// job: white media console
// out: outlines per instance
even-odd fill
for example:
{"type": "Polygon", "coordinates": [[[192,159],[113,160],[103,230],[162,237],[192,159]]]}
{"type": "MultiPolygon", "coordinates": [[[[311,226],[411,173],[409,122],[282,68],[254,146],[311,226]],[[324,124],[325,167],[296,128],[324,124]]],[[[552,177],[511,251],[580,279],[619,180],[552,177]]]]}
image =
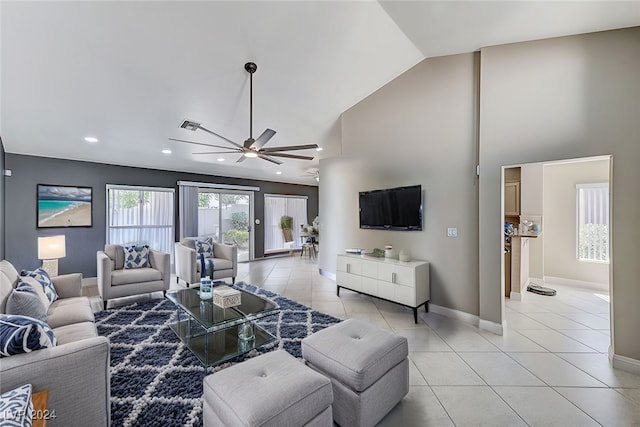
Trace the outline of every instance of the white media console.
{"type": "Polygon", "coordinates": [[[427,302],[430,298],[429,269],[429,263],[424,261],[417,261],[401,262],[395,259],[373,257],[364,255],[344,254],[339,254],[337,260],[336,282],[338,296],[341,287],[364,294],[376,297],[409,307],[413,309],[415,323],[417,323],[417,309],[423,304],[427,310],[427,302]]]}

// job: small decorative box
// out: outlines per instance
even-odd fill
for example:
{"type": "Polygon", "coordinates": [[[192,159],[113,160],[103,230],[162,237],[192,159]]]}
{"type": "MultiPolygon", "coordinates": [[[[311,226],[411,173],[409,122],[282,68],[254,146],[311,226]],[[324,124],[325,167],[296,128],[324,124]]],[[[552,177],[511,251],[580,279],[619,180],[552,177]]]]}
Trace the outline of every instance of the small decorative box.
{"type": "Polygon", "coordinates": [[[241,303],[241,293],[239,290],[233,289],[227,286],[220,286],[213,289],[213,300],[214,304],[218,306],[223,308],[227,308],[240,305],[241,303]]]}

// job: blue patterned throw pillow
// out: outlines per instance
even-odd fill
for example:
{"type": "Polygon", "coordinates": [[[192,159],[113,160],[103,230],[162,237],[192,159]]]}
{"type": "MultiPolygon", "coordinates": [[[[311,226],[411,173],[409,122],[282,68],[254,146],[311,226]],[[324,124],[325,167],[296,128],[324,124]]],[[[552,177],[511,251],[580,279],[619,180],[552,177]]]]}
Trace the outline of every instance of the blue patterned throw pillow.
{"type": "Polygon", "coordinates": [[[203,254],[205,258],[213,258],[213,237],[208,237],[203,240],[196,240],[195,242],[196,252],[199,254],[203,254]]]}
{"type": "Polygon", "coordinates": [[[21,270],[21,276],[31,277],[38,281],[43,287],[45,293],[49,301],[52,302],[59,298],[49,275],[43,268],[39,268],[33,271],[21,270]]]}
{"type": "Polygon", "coordinates": [[[124,269],[130,269],[150,267],[149,258],[149,251],[150,249],[148,245],[135,245],[133,246],[124,246],[124,253],[125,257],[124,262],[124,269]]]}
{"type": "Polygon", "coordinates": [[[20,426],[21,427],[32,427],[33,408],[32,397],[32,384],[26,384],[13,390],[8,391],[0,395],[0,425],[8,427],[20,426]]]}
{"type": "Polygon", "coordinates": [[[56,346],[57,341],[53,332],[47,323],[30,317],[18,315],[0,315],[0,357],[5,357],[17,354],[26,353],[36,350],[56,346]]]}

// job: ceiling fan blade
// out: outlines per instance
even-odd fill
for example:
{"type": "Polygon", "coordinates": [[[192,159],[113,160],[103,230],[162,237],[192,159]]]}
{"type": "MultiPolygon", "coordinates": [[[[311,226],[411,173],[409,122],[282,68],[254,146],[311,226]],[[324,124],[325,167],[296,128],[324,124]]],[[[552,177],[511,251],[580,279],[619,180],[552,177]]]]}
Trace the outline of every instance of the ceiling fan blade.
{"type": "Polygon", "coordinates": [[[241,155],[241,156],[236,162],[236,163],[240,163],[244,161],[247,158],[243,155],[241,155]]]}
{"type": "Polygon", "coordinates": [[[191,154],[227,154],[238,153],[239,151],[235,150],[237,151],[229,151],[211,152],[194,152],[191,154]]]}
{"type": "Polygon", "coordinates": [[[253,146],[254,148],[259,149],[263,146],[275,135],[276,131],[268,128],[254,141],[253,146]]]}
{"type": "Polygon", "coordinates": [[[274,159],[266,155],[262,154],[258,154],[258,157],[262,159],[266,160],[279,165],[283,163],[282,162],[276,159],[274,159]]]}
{"type": "Polygon", "coordinates": [[[318,148],[318,144],[307,144],[307,145],[285,146],[278,147],[264,148],[259,151],[261,151],[267,153],[282,151],[304,150],[307,149],[314,149],[318,148]]]}
{"type": "Polygon", "coordinates": [[[229,139],[210,130],[200,125],[199,124],[198,128],[208,133],[218,137],[228,142],[238,148],[243,148],[240,145],[229,139]]]}
{"type": "Polygon", "coordinates": [[[269,153],[269,156],[283,157],[296,159],[309,160],[313,160],[314,158],[315,157],[297,155],[284,153],[278,153],[273,152],[269,153]]]}
{"type": "Polygon", "coordinates": [[[226,146],[222,146],[211,144],[196,142],[184,140],[172,138],[167,138],[170,140],[180,142],[188,143],[192,144],[205,146],[210,147],[225,149],[229,149],[230,148],[226,146]]]}

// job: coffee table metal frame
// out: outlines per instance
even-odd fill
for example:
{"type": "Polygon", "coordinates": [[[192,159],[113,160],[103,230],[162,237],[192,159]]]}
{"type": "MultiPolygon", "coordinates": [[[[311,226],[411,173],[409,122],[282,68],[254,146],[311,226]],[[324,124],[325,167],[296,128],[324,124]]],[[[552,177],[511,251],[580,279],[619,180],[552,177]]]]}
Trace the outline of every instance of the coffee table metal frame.
{"type": "Polygon", "coordinates": [[[254,323],[256,320],[279,313],[279,305],[263,297],[241,290],[241,305],[224,309],[214,304],[212,299],[202,300],[199,296],[199,287],[183,289],[167,291],[166,298],[176,306],[176,322],[169,325],[173,331],[205,367],[215,366],[263,345],[272,342],[277,338],[254,323]],[[254,335],[253,339],[239,339],[238,334],[239,326],[246,323],[250,323],[253,329],[254,335]]]}

